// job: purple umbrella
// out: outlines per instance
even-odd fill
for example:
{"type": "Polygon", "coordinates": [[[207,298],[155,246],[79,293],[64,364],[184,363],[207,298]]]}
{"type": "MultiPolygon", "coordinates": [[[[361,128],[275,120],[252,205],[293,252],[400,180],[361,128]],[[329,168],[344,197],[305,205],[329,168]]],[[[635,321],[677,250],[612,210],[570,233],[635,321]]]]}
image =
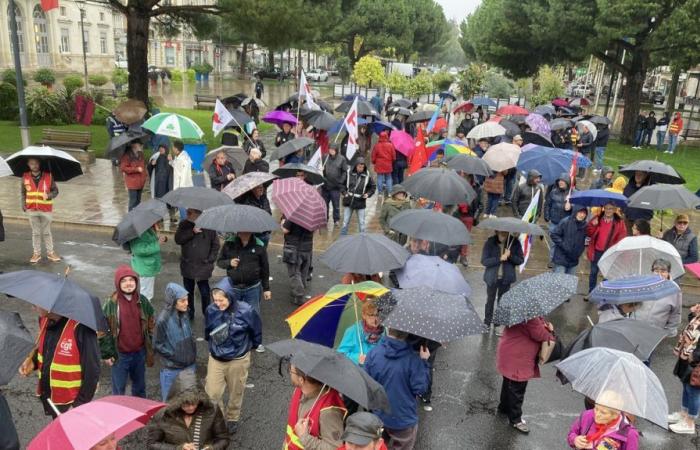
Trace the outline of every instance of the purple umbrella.
{"type": "Polygon", "coordinates": [[[271,123],[277,125],[281,127],[283,123],[288,123],[294,125],[298,122],[295,116],[288,112],[280,110],[273,110],[265,114],[262,119],[264,122],[271,123]]]}
{"type": "Polygon", "coordinates": [[[545,136],[551,136],[551,130],[548,122],[543,115],[532,113],[526,117],[525,122],[530,126],[531,130],[541,134],[545,136]]]}

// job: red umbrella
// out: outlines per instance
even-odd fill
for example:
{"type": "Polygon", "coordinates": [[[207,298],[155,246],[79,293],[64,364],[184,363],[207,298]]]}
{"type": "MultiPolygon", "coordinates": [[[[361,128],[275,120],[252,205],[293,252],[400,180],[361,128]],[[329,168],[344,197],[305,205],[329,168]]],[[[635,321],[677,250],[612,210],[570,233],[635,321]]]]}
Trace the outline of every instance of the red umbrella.
{"type": "Polygon", "coordinates": [[[67,449],[78,450],[88,450],[113,433],[118,440],[146,425],[156,412],[167,405],[166,404],[145,399],[127,396],[108,396],[74,408],[60,415],[37,435],[28,445],[28,450],[67,449]]]}
{"type": "Polygon", "coordinates": [[[530,113],[527,109],[517,105],[513,105],[509,104],[501,107],[495,113],[502,116],[511,115],[527,115],[530,113]]]}
{"type": "Polygon", "coordinates": [[[579,106],[577,107],[584,106],[588,106],[591,104],[589,100],[585,98],[573,98],[569,103],[570,106],[579,106]]]}
{"type": "Polygon", "coordinates": [[[442,117],[439,117],[436,121],[433,127],[432,131],[435,132],[439,132],[444,129],[447,129],[448,123],[447,125],[447,121],[442,117]]]}
{"type": "Polygon", "coordinates": [[[569,102],[567,100],[560,98],[556,98],[551,102],[552,104],[553,105],[557,107],[565,107],[569,106],[569,102]]]}
{"type": "Polygon", "coordinates": [[[470,102],[465,102],[460,105],[453,110],[453,113],[467,113],[471,112],[474,108],[474,104],[470,102]]]}
{"type": "Polygon", "coordinates": [[[327,222],[326,211],[326,205],[322,197],[316,189],[299,178],[294,177],[276,180],[273,182],[272,191],[272,201],[282,212],[285,217],[292,222],[310,231],[313,231],[325,227],[327,222]]]}
{"type": "Polygon", "coordinates": [[[415,148],[415,143],[413,137],[409,134],[404,131],[400,130],[392,130],[390,136],[390,140],[394,146],[396,150],[400,152],[406,156],[410,156],[415,148]]]}

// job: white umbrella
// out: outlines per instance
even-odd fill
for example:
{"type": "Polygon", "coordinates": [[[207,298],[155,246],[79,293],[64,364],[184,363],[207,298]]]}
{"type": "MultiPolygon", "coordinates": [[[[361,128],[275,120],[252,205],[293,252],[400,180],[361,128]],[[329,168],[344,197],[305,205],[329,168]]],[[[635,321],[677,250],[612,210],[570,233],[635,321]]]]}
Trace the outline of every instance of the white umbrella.
{"type": "Polygon", "coordinates": [[[597,135],[597,127],[591,122],[587,120],[581,120],[576,123],[576,126],[579,131],[582,131],[584,125],[588,128],[593,137],[593,139],[596,139],[597,135]]]}
{"type": "Polygon", "coordinates": [[[13,175],[13,171],[12,170],[5,160],[1,157],[0,158],[0,177],[3,177],[13,175]]]}
{"type": "Polygon", "coordinates": [[[498,123],[489,121],[483,123],[476,126],[470,130],[466,137],[472,139],[478,139],[494,137],[504,135],[506,134],[506,129],[498,123]]]}
{"type": "Polygon", "coordinates": [[[673,245],[663,240],[646,235],[627,237],[608,249],[599,260],[598,265],[603,275],[610,280],[626,276],[647,274],[651,273],[651,267],[654,260],[661,258],[671,261],[671,278],[675,279],[682,276],[685,272],[681,257],[673,245]]]}
{"type": "Polygon", "coordinates": [[[488,149],[482,158],[493,171],[501,172],[502,171],[507,170],[516,166],[522,150],[517,145],[508,143],[501,143],[490,147],[488,149]]]}
{"type": "Polygon", "coordinates": [[[659,378],[633,354],[604,347],[594,347],[580,351],[555,365],[571,384],[574,390],[594,400],[596,403],[644,418],[662,427],[667,428],[668,402],[659,378]]]}

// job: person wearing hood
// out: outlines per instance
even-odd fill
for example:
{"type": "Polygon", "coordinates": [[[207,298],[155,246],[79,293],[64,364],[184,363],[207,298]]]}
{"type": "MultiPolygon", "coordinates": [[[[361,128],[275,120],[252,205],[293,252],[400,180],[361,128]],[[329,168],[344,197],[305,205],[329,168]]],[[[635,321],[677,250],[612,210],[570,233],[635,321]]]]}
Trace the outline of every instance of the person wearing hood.
{"type": "Polygon", "coordinates": [[[387,335],[382,337],[378,345],[368,353],[365,363],[365,370],[372,378],[384,387],[389,400],[391,412],[376,412],[377,416],[382,420],[385,426],[385,433],[390,437],[388,447],[392,449],[411,450],[415,447],[418,427],[417,398],[428,391],[431,377],[431,368],[428,362],[430,351],[423,345],[417,354],[411,344],[407,342],[408,334],[404,332],[390,328],[387,335]]]}
{"type": "Polygon", "coordinates": [[[689,216],[686,214],[680,214],[675,218],[674,227],[663,233],[662,238],[664,241],[668,242],[674,246],[678,252],[684,265],[694,263],[698,261],[698,244],[696,235],[692,231],[689,226],[689,216]]]}
{"type": "Polygon", "coordinates": [[[580,257],[585,250],[585,232],[587,224],[586,219],[588,213],[586,207],[578,207],[573,214],[564,218],[550,234],[553,244],[553,250],[552,261],[554,272],[575,275],[577,267],[580,257]]]}
{"type": "Polygon", "coordinates": [[[379,193],[388,197],[392,189],[392,178],[393,164],[396,159],[396,151],[394,146],[389,139],[389,133],[383,130],[380,134],[377,142],[372,150],[371,159],[375,173],[377,174],[377,189],[379,193]]]}
{"type": "Polygon", "coordinates": [[[678,143],[678,139],[683,128],[683,121],[680,112],[676,112],[674,115],[672,120],[668,127],[668,148],[664,153],[673,154],[678,143]]]}
{"type": "Polygon", "coordinates": [[[158,236],[157,232],[160,224],[156,223],[142,234],[138,237],[129,241],[129,250],[131,254],[131,266],[140,278],[140,293],[150,301],[153,300],[155,280],[156,276],[160,273],[162,264],[160,246],[167,241],[167,236],[158,236]]]}
{"type": "Polygon", "coordinates": [[[535,196],[539,191],[539,198],[535,217],[530,222],[536,222],[539,218],[543,209],[544,199],[544,191],[541,182],[541,173],[535,169],[528,171],[526,182],[518,184],[513,191],[511,205],[514,216],[519,218],[523,217],[531,202],[535,196]]]}
{"type": "MultiPolygon", "coordinates": [[[[518,237],[502,231],[497,231],[486,240],[482,250],[481,263],[485,268],[483,278],[487,288],[487,299],[485,307],[484,325],[491,327],[495,303],[510,289],[511,284],[516,281],[516,272],[515,267],[521,265],[524,261],[523,250],[518,237]]],[[[500,330],[497,330],[497,335],[500,335],[500,330]]]]}
{"type": "Polygon", "coordinates": [[[260,149],[256,147],[254,147],[249,150],[248,158],[245,163],[243,173],[244,175],[248,173],[255,172],[260,172],[269,173],[269,163],[262,158],[264,157],[260,149]]]}
{"type": "Polygon", "coordinates": [[[108,331],[99,337],[99,342],[102,360],[111,367],[112,395],[125,395],[128,378],[132,380],[131,396],[146,398],[146,390],[145,377],[146,366],[153,367],[152,334],[155,326],[153,306],[145,296],[139,293],[139,275],[127,265],[122,265],[116,269],[114,280],[115,292],[103,303],[103,312],[108,324],[108,331]]]}
{"type": "Polygon", "coordinates": [[[227,450],[230,444],[230,436],[221,409],[212,402],[198,381],[194,371],[186,371],[178,374],[173,383],[167,398],[167,405],[157,413],[147,426],[147,450],[169,450],[173,449],[192,450],[196,449],[207,450],[227,450]]]}
{"type": "Polygon", "coordinates": [[[610,132],[609,127],[606,125],[599,126],[595,140],[595,156],[594,160],[595,168],[599,171],[603,170],[604,157],[607,145],[609,140],[610,132]]]}
{"type": "Polygon", "coordinates": [[[342,189],[344,212],[343,225],[341,231],[341,235],[347,235],[349,225],[353,212],[357,212],[359,232],[361,233],[365,231],[365,217],[366,199],[372,196],[376,190],[376,184],[367,170],[364,157],[357,157],[352,171],[348,166],[346,178],[346,182],[342,189]]]}
{"type": "Polygon", "coordinates": [[[393,186],[390,194],[391,196],[383,202],[379,217],[379,223],[385,235],[402,246],[406,244],[407,236],[397,232],[390,228],[389,224],[392,218],[399,213],[410,208],[410,202],[408,199],[406,190],[399,184],[393,186]]]}
{"type": "Polygon", "coordinates": [[[382,99],[379,93],[379,91],[378,90],[370,100],[370,102],[374,109],[375,109],[380,115],[383,110],[383,104],[382,99]]]}
{"type": "Polygon", "coordinates": [[[614,170],[612,167],[606,166],[601,169],[599,178],[594,181],[591,186],[591,189],[606,189],[612,187],[613,182],[614,170]]]}
{"type": "Polygon", "coordinates": [[[623,403],[621,396],[616,392],[608,390],[601,393],[598,400],[593,409],[587,409],[573,422],[568,433],[567,442],[570,447],[576,449],[603,449],[638,450],[639,431],[630,423],[625,414],[622,413],[623,403]]]}
{"type": "Polygon", "coordinates": [[[237,432],[241,409],[251,358],[251,349],[256,348],[262,344],[262,327],[260,317],[249,303],[236,301],[222,290],[215,287],[212,291],[212,302],[207,309],[205,337],[208,343],[209,351],[205,389],[212,401],[224,410],[229,434],[237,432]],[[227,387],[229,398],[225,409],[223,406],[222,398],[227,387]]]}
{"type": "MultiPolygon", "coordinates": [[[[629,198],[644,187],[653,184],[650,180],[650,176],[648,172],[640,171],[635,171],[634,176],[624,188],[622,194],[629,198]]],[[[639,218],[650,222],[653,217],[653,210],[633,207],[624,207],[625,225],[626,225],[628,234],[631,234],[633,222],[639,218]]]]}
{"type": "Polygon", "coordinates": [[[172,167],[169,165],[172,158],[168,153],[168,148],[166,144],[158,146],[158,151],[151,156],[148,166],[148,173],[151,179],[151,192],[154,198],[161,198],[166,194],[173,189],[173,178],[172,167]]]}
{"type": "Polygon", "coordinates": [[[586,227],[586,236],[590,239],[587,252],[587,256],[590,262],[589,287],[588,291],[589,293],[596,287],[599,270],[598,262],[607,249],[613,246],[628,235],[623,219],[617,212],[617,207],[610,203],[604,205],[603,210],[600,214],[593,216],[588,223],[586,227]]]}
{"type": "MultiPolygon", "coordinates": [[[[572,211],[572,206],[569,200],[569,196],[575,191],[570,189],[568,173],[562,173],[555,181],[554,185],[550,187],[545,199],[544,208],[544,219],[548,224],[548,229],[550,236],[555,232],[563,219],[570,216],[572,211]]],[[[554,253],[554,245],[550,245],[550,261],[553,257],[554,253]]]]}
{"type": "Polygon", "coordinates": [[[327,214],[327,219],[329,215],[329,206],[332,202],[333,212],[333,221],[336,228],[339,224],[340,220],[340,200],[342,187],[345,183],[348,169],[348,163],[344,156],[338,153],[338,149],[336,145],[331,145],[328,151],[328,155],[322,160],[323,174],[325,181],[321,188],[321,194],[326,204],[327,214]]]}
{"type": "Polygon", "coordinates": [[[161,358],[160,381],[162,399],[166,401],[172,384],[179,373],[185,370],[194,372],[196,359],[196,343],[193,336],[188,315],[188,300],[189,294],[185,288],[175,283],[168,283],[165,290],[165,297],[164,308],[158,316],[153,337],[153,347],[155,354],[161,358]]]}
{"type": "Polygon", "coordinates": [[[227,158],[226,153],[222,150],[217,153],[207,171],[210,181],[211,187],[216,190],[220,191],[229,183],[235,179],[235,170],[232,163],[227,158]]]}

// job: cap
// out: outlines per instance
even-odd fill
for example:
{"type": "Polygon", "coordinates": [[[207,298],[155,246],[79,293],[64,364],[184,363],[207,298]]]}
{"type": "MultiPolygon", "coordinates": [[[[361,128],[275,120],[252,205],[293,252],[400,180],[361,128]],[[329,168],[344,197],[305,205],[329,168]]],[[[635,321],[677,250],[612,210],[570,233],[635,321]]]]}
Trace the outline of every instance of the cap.
{"type": "Polygon", "coordinates": [[[346,422],[345,430],[341,438],[345,442],[361,446],[365,446],[382,437],[383,429],[383,422],[375,415],[368,412],[357,412],[349,417],[346,422]]]}
{"type": "Polygon", "coordinates": [[[689,216],[686,214],[680,214],[676,216],[675,222],[689,222],[689,216]]]}
{"type": "Polygon", "coordinates": [[[353,165],[357,166],[359,164],[365,164],[365,160],[364,157],[358,157],[357,159],[356,157],[355,164],[353,165]]]}

